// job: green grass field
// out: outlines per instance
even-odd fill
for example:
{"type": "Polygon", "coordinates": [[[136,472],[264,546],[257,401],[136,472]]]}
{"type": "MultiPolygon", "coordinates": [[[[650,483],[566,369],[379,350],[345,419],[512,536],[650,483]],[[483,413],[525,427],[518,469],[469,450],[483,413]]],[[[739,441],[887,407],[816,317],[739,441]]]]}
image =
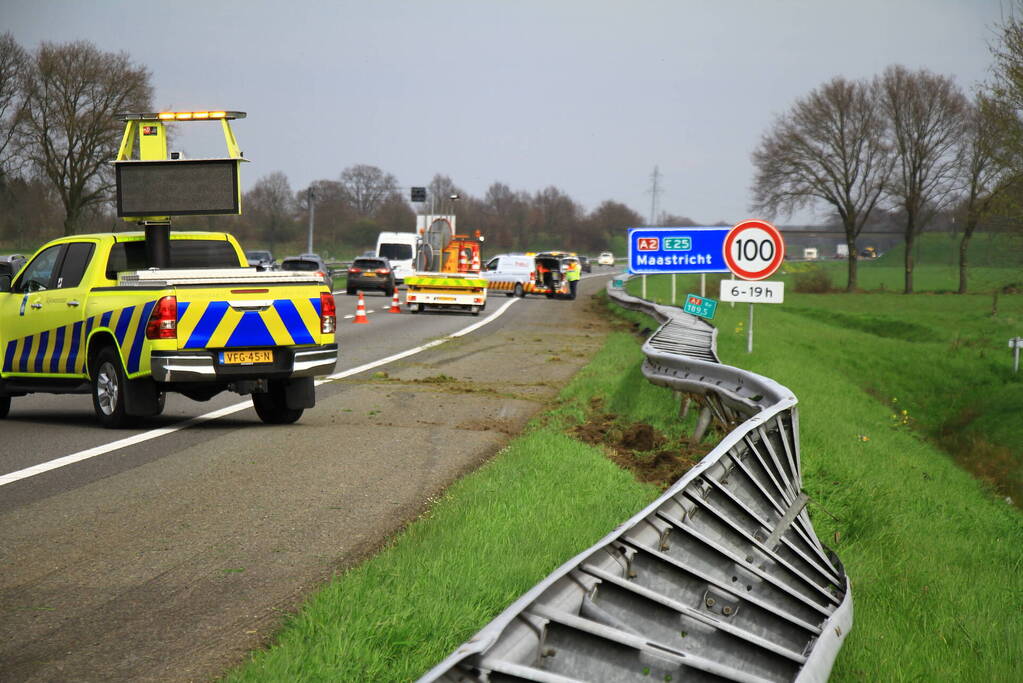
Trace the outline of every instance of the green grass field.
{"type": "MultiPolygon", "coordinates": [[[[811,513],[820,536],[839,553],[853,582],[855,626],[836,663],[833,680],[1015,680],[1023,660],[1023,515],[1004,498],[1023,499],[1023,376],[1013,376],[1007,338],[1023,333],[1023,295],[1001,296],[997,316],[991,317],[991,295],[797,294],[791,289],[795,275],[787,275],[785,304],[754,307],[754,354],[746,354],[747,304],[718,305],[719,352],[723,361],[769,376],[793,390],[800,401],[802,451],[811,513]]],[[[665,276],[647,278],[648,297],[668,302],[671,281],[665,276]]],[[[885,283],[888,267],[865,263],[862,272],[885,283]]],[[[935,288],[951,289],[936,270],[931,273],[935,288]]],[[[680,288],[696,292],[698,280],[680,280],[680,288]]],[[[629,288],[638,293],[640,283],[633,280],[629,288]]]]}
{"type": "MultiPolygon", "coordinates": [[[[1006,338],[1023,333],[1023,295],[1002,295],[997,316],[991,317],[991,295],[795,294],[790,286],[783,305],[755,307],[753,355],[745,353],[747,306],[718,305],[719,352],[723,361],[772,377],[792,389],[800,400],[802,457],[811,516],[821,539],[839,553],[853,584],[855,624],[836,662],[832,680],[1017,680],[1023,661],[1023,517],[1004,497],[1018,471],[1023,431],[1023,380],[1013,376],[1006,338]],[[972,475],[944,449],[953,446],[981,457],[1007,457],[1006,466],[972,475]],[[972,450],[955,442],[976,435],[972,450]]],[[[274,645],[228,676],[229,681],[281,680],[408,681],[424,673],[540,579],[656,497],[658,493],[609,461],[602,450],[567,437],[565,430],[588,419],[597,407],[625,424],[642,420],[675,439],[683,435],[673,394],[642,379],[640,340],[628,332],[613,332],[596,358],[563,390],[557,409],[538,419],[489,464],[459,482],[374,558],[336,578],[284,626],[274,645]]],[[[649,277],[648,296],[667,300],[669,280],[649,277]]],[[[870,263],[862,270],[886,283],[885,265],[870,263]]],[[[698,287],[695,280],[680,281],[680,296],[698,287]]],[[[947,278],[935,271],[934,288],[945,288],[947,278]]]]}

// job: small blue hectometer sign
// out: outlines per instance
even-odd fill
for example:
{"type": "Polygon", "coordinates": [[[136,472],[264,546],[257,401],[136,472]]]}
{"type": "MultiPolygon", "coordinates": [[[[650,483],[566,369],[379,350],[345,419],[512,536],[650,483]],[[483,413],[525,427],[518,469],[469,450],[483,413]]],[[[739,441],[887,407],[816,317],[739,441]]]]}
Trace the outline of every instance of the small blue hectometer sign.
{"type": "Polygon", "coordinates": [[[723,255],[724,240],[731,228],[725,227],[696,227],[692,228],[629,228],[629,272],[637,274],[730,272],[723,255]]]}
{"type": "Polygon", "coordinates": [[[702,297],[691,293],[686,295],[686,299],[682,310],[687,313],[708,319],[713,319],[716,311],[717,301],[702,297]]]}

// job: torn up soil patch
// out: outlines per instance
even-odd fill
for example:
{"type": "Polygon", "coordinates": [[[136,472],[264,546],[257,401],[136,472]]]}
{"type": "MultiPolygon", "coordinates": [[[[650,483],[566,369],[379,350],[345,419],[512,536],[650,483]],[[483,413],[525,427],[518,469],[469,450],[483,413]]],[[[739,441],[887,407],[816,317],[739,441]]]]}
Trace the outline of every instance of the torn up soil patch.
{"type": "MultiPolygon", "coordinates": [[[[594,412],[581,424],[575,426],[568,431],[575,438],[588,444],[603,446],[610,459],[620,466],[632,472],[638,481],[655,484],[664,490],[680,478],[711,450],[711,446],[691,443],[687,437],[673,441],[647,423],[639,422],[623,424],[619,416],[601,412],[594,412]]],[[[599,410],[601,406],[599,400],[591,403],[591,407],[599,410]]]]}

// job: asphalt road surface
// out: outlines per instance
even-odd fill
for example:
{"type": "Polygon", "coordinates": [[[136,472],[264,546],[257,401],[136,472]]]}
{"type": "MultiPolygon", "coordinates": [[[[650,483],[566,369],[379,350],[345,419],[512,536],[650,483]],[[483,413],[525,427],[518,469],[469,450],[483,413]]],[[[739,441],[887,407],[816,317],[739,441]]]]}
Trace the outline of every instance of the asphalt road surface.
{"type": "MultiPolygon", "coordinates": [[[[607,328],[589,300],[614,270],[598,269],[580,283],[580,297],[574,301],[492,296],[483,315],[386,313],[391,301],[381,294],[366,294],[369,325],[339,319],[340,377],[317,387],[317,405],[292,426],[263,426],[245,398],[226,393],[204,404],[169,395],[165,414],[136,430],[107,431],[96,424],[90,397],[36,395],[14,399],[9,417],[0,422],[0,680],[206,680],[242,661],[248,651],[266,644],[284,616],[334,573],[359,562],[420,513],[446,486],[499,451],[599,347],[607,328]],[[359,368],[456,333],[484,319],[490,322],[471,332],[397,360],[356,372],[359,368]]],[[[337,296],[339,318],[355,312],[355,297],[337,296]]]]}

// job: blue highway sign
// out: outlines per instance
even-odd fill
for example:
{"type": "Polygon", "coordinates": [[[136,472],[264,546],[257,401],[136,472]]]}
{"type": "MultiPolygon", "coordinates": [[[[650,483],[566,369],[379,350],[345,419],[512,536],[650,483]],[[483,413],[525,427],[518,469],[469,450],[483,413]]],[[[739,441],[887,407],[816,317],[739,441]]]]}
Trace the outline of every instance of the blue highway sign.
{"type": "Polygon", "coordinates": [[[723,248],[725,239],[731,227],[692,227],[688,228],[629,228],[628,255],[629,272],[635,274],[676,273],[698,273],[731,272],[724,259],[723,248]]]}

